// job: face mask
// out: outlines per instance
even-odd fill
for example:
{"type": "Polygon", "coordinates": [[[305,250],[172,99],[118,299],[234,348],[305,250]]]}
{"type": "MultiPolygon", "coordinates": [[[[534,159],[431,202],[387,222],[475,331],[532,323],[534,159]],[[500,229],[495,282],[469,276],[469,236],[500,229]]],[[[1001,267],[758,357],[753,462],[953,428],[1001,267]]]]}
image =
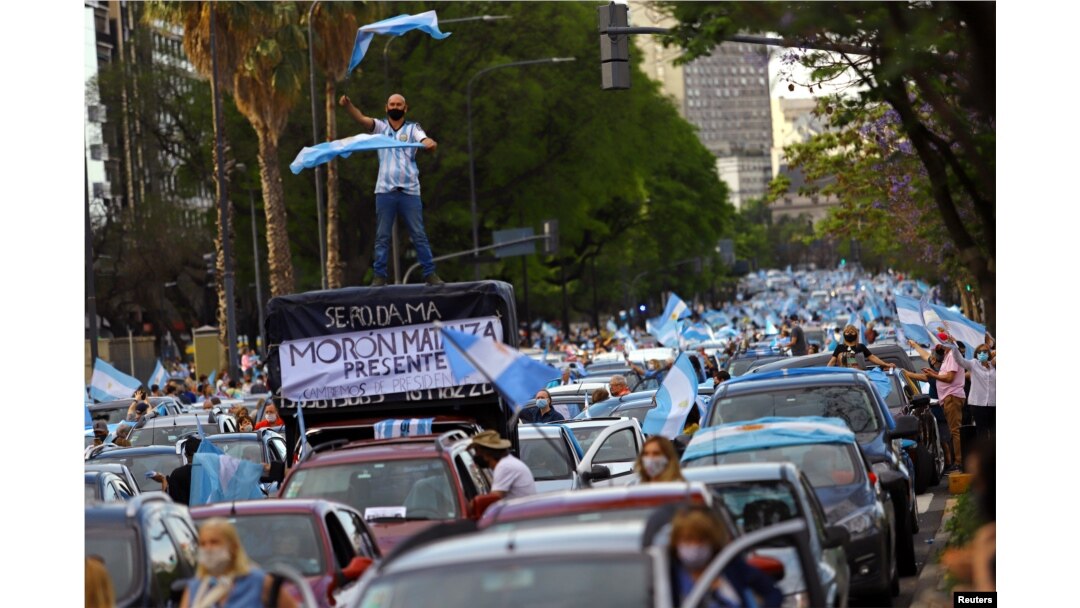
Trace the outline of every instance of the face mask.
{"type": "Polygon", "coordinates": [[[241,432],[251,432],[253,429],[253,427],[245,424],[245,425],[241,426],[240,429],[241,432]]]}
{"type": "Polygon", "coordinates": [[[708,545],[702,544],[679,543],[676,548],[677,554],[680,562],[687,568],[693,570],[700,570],[707,566],[712,556],[712,549],[708,545]]]}
{"type": "Polygon", "coordinates": [[[405,111],[401,109],[388,109],[387,112],[388,117],[393,120],[400,120],[405,115],[405,111]]]}
{"type": "Polygon", "coordinates": [[[977,357],[978,361],[983,362],[987,362],[989,359],[989,353],[985,352],[978,352],[977,357]]]}
{"type": "Polygon", "coordinates": [[[548,400],[546,399],[536,399],[536,404],[540,409],[544,409],[548,407],[548,400]]]}
{"type": "Polygon", "coordinates": [[[852,342],[856,341],[857,337],[857,334],[844,334],[845,341],[852,342]]]}
{"type": "Polygon", "coordinates": [[[274,414],[267,414],[266,417],[267,422],[272,423],[276,422],[278,417],[274,414]]]}
{"type": "Polygon", "coordinates": [[[642,466],[650,478],[654,478],[658,476],[664,471],[668,464],[668,459],[664,456],[647,456],[642,458],[642,466]]]}
{"type": "Polygon", "coordinates": [[[232,556],[227,549],[223,547],[215,548],[199,549],[198,562],[208,571],[213,574],[222,573],[232,560],[232,556]]]}

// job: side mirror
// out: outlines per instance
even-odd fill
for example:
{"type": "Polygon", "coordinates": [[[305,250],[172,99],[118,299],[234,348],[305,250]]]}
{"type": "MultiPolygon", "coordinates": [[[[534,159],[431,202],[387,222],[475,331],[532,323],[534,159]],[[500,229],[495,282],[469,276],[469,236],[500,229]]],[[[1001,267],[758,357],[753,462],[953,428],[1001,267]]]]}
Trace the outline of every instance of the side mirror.
{"type": "Polygon", "coordinates": [[[785,569],[782,562],[774,558],[762,555],[752,554],[747,559],[747,564],[761,571],[771,577],[774,581],[779,582],[785,577],[785,569]]]}
{"type": "Polygon", "coordinates": [[[911,405],[914,407],[925,407],[929,406],[930,402],[930,396],[923,394],[914,394],[910,399],[911,405]]]}
{"type": "Polygon", "coordinates": [[[916,417],[908,415],[903,415],[895,417],[896,428],[887,433],[888,440],[899,439],[917,439],[919,435],[919,423],[916,417]]]}
{"type": "Polygon", "coordinates": [[[834,525],[826,528],[825,538],[823,540],[823,546],[827,549],[841,547],[850,542],[850,534],[847,529],[842,526],[834,525]]]}
{"type": "Polygon", "coordinates": [[[588,471],[584,471],[580,473],[581,480],[587,484],[587,485],[593,482],[611,478],[611,472],[609,468],[603,465],[593,465],[592,469],[588,471]]]}

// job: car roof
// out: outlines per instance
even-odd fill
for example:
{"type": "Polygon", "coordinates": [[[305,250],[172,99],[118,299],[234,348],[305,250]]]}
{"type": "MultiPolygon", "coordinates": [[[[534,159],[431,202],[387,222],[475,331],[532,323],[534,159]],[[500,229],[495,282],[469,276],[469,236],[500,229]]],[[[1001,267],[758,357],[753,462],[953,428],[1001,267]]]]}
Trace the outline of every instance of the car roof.
{"type": "Polygon", "coordinates": [[[557,555],[622,554],[641,555],[642,536],[645,526],[644,522],[631,521],[627,522],[603,522],[546,527],[537,529],[517,529],[508,531],[488,530],[482,533],[457,536],[418,547],[389,562],[382,572],[389,574],[417,569],[499,559],[509,554],[525,557],[557,555]]]}
{"type": "Polygon", "coordinates": [[[720,395],[725,396],[746,393],[760,392],[764,390],[779,390],[807,386],[825,386],[841,384],[862,384],[860,377],[863,372],[846,368],[829,368],[836,371],[827,371],[816,369],[780,370],[764,374],[752,375],[746,375],[726,381],[720,385],[720,395]]]}
{"type": "Polygon", "coordinates": [[[189,513],[193,519],[203,519],[211,517],[227,517],[233,515],[276,514],[309,513],[320,514],[335,508],[353,508],[343,504],[318,498],[277,498],[270,500],[253,500],[230,502],[225,502],[189,507],[189,513]]]}
{"type": "Polygon", "coordinates": [[[785,462],[775,463],[753,463],[725,464],[696,467],[687,467],[682,470],[684,476],[689,481],[701,482],[707,484],[752,482],[757,481],[778,481],[785,480],[792,481],[798,478],[799,472],[795,465],[785,462]]]}
{"type": "Polygon", "coordinates": [[[571,490],[547,493],[507,500],[496,505],[493,512],[498,522],[566,515],[615,508],[679,502],[691,495],[704,497],[708,493],[702,485],[682,482],[658,482],[647,484],[593,488],[586,490],[571,490]]]}
{"type": "Polygon", "coordinates": [[[176,447],[172,445],[154,445],[151,446],[118,447],[101,451],[94,456],[91,460],[96,460],[100,458],[131,456],[135,456],[149,454],[175,454],[176,447]]]}
{"type": "Polygon", "coordinates": [[[596,389],[609,387],[607,383],[581,381],[572,384],[557,386],[545,389],[552,397],[568,395],[573,395],[590,393],[596,389]]]}
{"type": "Polygon", "coordinates": [[[562,437],[562,430],[558,423],[546,424],[533,424],[525,423],[518,426],[519,438],[540,438],[544,436],[553,438],[562,437]]]}
{"type": "Polygon", "coordinates": [[[682,458],[683,462],[709,457],[713,455],[797,445],[838,444],[857,444],[856,436],[841,419],[815,416],[799,417],[770,417],[724,424],[699,430],[693,437],[687,447],[682,458]]]}

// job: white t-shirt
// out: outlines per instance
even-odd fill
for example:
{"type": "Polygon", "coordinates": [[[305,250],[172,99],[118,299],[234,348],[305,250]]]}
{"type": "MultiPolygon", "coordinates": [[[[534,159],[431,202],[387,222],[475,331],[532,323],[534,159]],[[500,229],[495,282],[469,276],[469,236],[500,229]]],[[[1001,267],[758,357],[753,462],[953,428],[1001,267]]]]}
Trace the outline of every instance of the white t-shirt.
{"type": "Polygon", "coordinates": [[[506,492],[504,498],[515,498],[534,495],[536,494],[535,480],[530,470],[523,462],[512,455],[508,455],[499,460],[494,470],[494,478],[492,491],[506,492]]]}

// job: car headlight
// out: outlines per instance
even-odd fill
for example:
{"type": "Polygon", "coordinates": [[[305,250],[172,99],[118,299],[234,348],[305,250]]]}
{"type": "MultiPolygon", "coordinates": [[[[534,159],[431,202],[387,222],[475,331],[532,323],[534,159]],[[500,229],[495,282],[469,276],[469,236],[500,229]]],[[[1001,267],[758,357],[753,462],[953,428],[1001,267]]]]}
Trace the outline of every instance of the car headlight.
{"type": "Polygon", "coordinates": [[[853,539],[854,538],[863,535],[874,528],[874,507],[866,507],[850,514],[837,523],[846,528],[853,539]]]}
{"type": "Polygon", "coordinates": [[[781,608],[810,608],[810,600],[807,592],[798,592],[784,597],[781,604],[781,608]]]}

